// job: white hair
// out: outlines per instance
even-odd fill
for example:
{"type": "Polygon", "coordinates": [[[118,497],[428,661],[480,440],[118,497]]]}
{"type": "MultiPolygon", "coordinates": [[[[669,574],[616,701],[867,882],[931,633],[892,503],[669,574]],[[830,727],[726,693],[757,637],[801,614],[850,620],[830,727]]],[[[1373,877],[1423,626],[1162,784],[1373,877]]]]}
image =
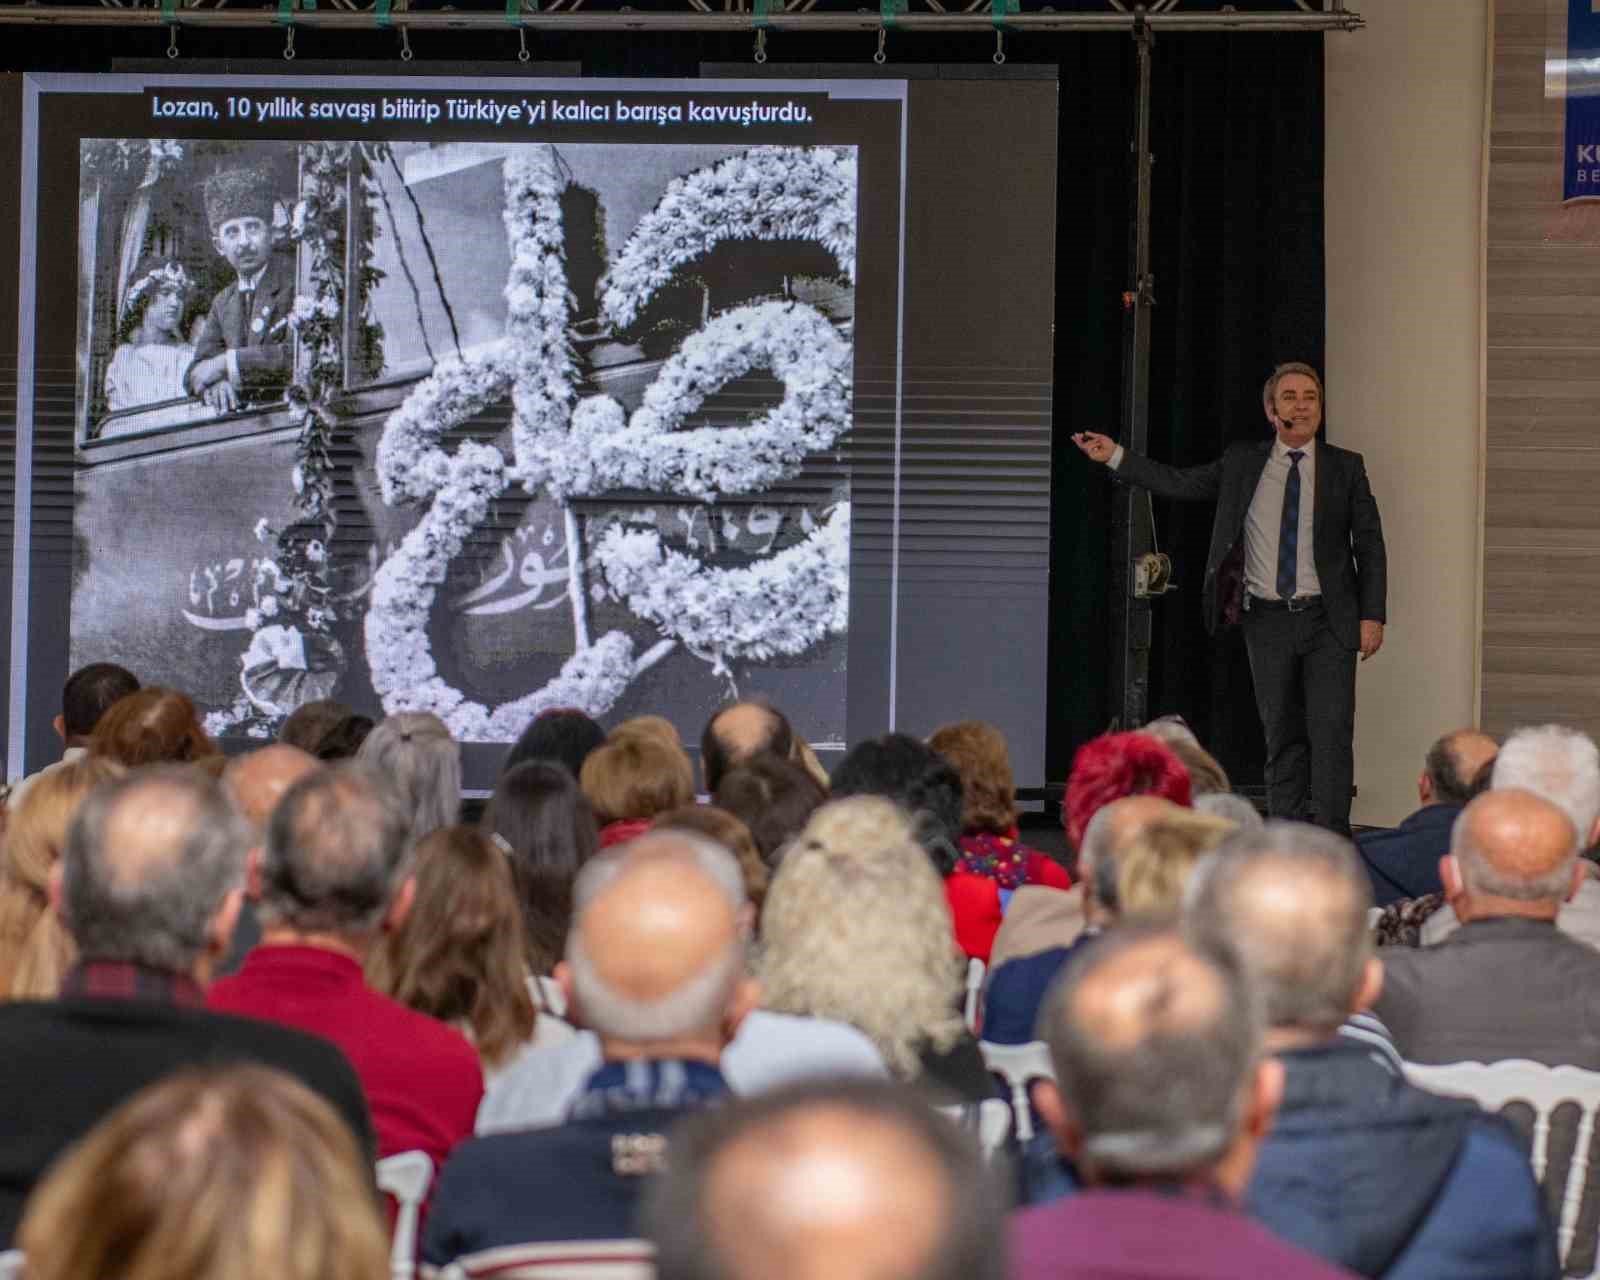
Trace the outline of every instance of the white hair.
{"type": "Polygon", "coordinates": [[[726,898],[736,917],[742,920],[747,902],[742,873],[734,856],[716,842],[694,833],[677,830],[651,833],[593,857],[579,872],[574,885],[574,926],[569,933],[565,957],[572,979],[574,1000],[586,1025],[598,1034],[631,1041],[665,1040],[687,1035],[718,1022],[738,981],[746,973],[748,944],[742,928],[700,972],[664,996],[647,1001],[616,992],[601,975],[583,940],[582,916],[603,892],[640,864],[640,858],[676,860],[710,880],[726,898]]]}
{"type": "Polygon", "coordinates": [[[1600,815],[1600,750],[1588,734],[1556,723],[1518,729],[1508,736],[1496,756],[1490,783],[1493,790],[1514,789],[1526,790],[1560,808],[1574,825],[1580,847],[1586,846],[1600,815]]]}
{"type": "Polygon", "coordinates": [[[1234,822],[1241,833],[1260,831],[1264,825],[1263,817],[1253,804],[1242,796],[1229,792],[1214,792],[1195,796],[1193,802],[1194,811],[1234,822]]]}

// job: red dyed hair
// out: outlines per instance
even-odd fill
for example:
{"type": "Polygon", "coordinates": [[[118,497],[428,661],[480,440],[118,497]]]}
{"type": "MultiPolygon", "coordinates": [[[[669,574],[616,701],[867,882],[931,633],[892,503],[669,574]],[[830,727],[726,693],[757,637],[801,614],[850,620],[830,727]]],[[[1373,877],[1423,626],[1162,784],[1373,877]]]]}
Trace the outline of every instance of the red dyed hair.
{"type": "Polygon", "coordinates": [[[1103,735],[1084,744],[1075,755],[1063,807],[1064,827],[1074,847],[1081,845],[1085,829],[1097,810],[1114,801],[1135,794],[1151,794],[1186,807],[1191,804],[1190,776],[1178,757],[1162,742],[1148,734],[1136,731],[1103,735]]]}

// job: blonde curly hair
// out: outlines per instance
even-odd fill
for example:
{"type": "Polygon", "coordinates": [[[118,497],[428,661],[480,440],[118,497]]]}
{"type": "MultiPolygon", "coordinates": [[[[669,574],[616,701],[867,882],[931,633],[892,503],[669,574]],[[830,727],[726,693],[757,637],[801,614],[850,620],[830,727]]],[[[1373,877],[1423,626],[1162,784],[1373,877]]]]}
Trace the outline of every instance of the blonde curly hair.
{"type": "Polygon", "coordinates": [[[855,1026],[875,1042],[893,1074],[908,1080],[919,1075],[923,1050],[948,1051],[965,1031],[958,1009],[962,963],[952,944],[953,927],[941,880],[920,847],[906,814],[882,797],[857,796],[823,805],[788,847],[764,902],[758,970],[765,1009],[835,1019],[855,1026]]]}

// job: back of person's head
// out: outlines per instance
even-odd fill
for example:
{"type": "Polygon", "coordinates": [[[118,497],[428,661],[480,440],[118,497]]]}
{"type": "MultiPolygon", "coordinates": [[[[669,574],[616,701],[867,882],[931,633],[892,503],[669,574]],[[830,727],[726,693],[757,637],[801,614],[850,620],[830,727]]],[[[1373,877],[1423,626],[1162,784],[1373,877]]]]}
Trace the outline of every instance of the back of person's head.
{"type": "Polygon", "coordinates": [[[1586,848],[1595,841],[1597,823],[1600,819],[1600,751],[1589,734],[1563,725],[1549,724],[1514,730],[1504,741],[1495,757],[1491,785],[1495,790],[1511,788],[1531,792],[1562,808],[1576,828],[1580,845],[1586,848]]]}
{"type": "Polygon", "coordinates": [[[162,763],[189,763],[219,754],[216,747],[204,731],[192,701],[184,694],[172,689],[154,686],[137,690],[114,703],[100,718],[90,739],[91,753],[107,757],[129,768],[162,763]]]}
{"type": "Polygon", "coordinates": [[[1191,735],[1160,739],[1178,759],[1189,775],[1192,800],[1197,800],[1204,795],[1231,792],[1231,784],[1227,774],[1218,761],[1191,735]]]}
{"type": "Polygon", "coordinates": [[[742,872],[746,894],[758,917],[769,883],[769,871],[762,859],[749,829],[742,820],[726,810],[714,805],[691,804],[660,815],[652,823],[653,829],[695,832],[712,840],[734,855],[742,872]]]}
{"type": "Polygon", "coordinates": [[[735,765],[762,753],[770,753],[784,759],[793,759],[796,738],[788,720],[781,712],[762,699],[743,699],[722,705],[707,721],[701,740],[701,768],[704,785],[708,794],[717,791],[726,772],[735,765]]]}
{"type": "Polygon", "coordinates": [[[1188,772],[1169,746],[1144,732],[1126,732],[1103,735],[1084,744],[1076,754],[1068,781],[1063,811],[1064,828],[1074,847],[1081,847],[1087,824],[1098,810],[1115,800],[1138,794],[1151,794],[1185,807],[1191,803],[1192,789],[1188,772]]]}
{"type": "Polygon", "coordinates": [[[824,804],[787,850],[769,889],[762,917],[762,946],[758,966],[766,1009],[833,1019],[854,1025],[874,1041],[892,1072],[908,1080],[918,1075],[924,1049],[948,1050],[964,1031],[956,1006],[963,965],[953,945],[953,927],[942,883],[920,847],[902,809],[882,797],[857,796],[824,804]]]}
{"type": "Polygon", "coordinates": [[[415,891],[409,913],[370,956],[366,970],[371,984],[406,1005],[440,1021],[465,1027],[487,1069],[504,1064],[533,1034],[536,1014],[526,978],[522,917],[508,859],[483,831],[459,825],[438,829],[417,844],[414,862],[415,891]]]}
{"type": "Polygon", "coordinates": [[[53,995],[76,950],[49,901],[50,876],[62,857],[68,831],[79,806],[95,786],[122,776],[122,767],[107,759],[87,757],[46,770],[33,781],[15,810],[9,814],[0,848],[0,996],[48,997],[53,995]]]}
{"type": "Polygon", "coordinates": [[[951,764],[959,774],[962,791],[961,831],[1006,835],[1016,823],[1015,786],[1006,739],[997,727],[985,722],[972,720],[958,722],[938,728],[928,739],[928,746],[951,764]]]}
{"type": "Polygon", "coordinates": [[[715,804],[745,823],[766,866],[775,869],[782,849],[801,830],[814,812],[828,799],[825,790],[803,767],[770,753],[760,753],[725,771],[714,795],[715,804]]]}
{"type": "Polygon", "coordinates": [[[1497,745],[1492,737],[1472,729],[1461,729],[1444,734],[1431,745],[1424,759],[1424,781],[1430,802],[1463,806],[1472,798],[1474,783],[1484,765],[1492,762],[1497,752],[1497,745]]]}
{"type": "Polygon", "coordinates": [[[223,783],[240,814],[259,832],[264,832],[270,814],[289,787],[301,777],[319,767],[317,759],[303,749],[281,742],[229,759],[223,773],[223,783]]]}
{"type": "Polygon", "coordinates": [[[653,739],[669,747],[682,749],[682,742],[675,725],[665,717],[657,715],[642,715],[629,718],[619,723],[607,734],[608,738],[630,734],[639,734],[653,739]]]}
{"type": "Polygon", "coordinates": [[[1180,912],[1187,886],[1200,861],[1237,830],[1229,821],[1174,807],[1171,812],[1143,824],[1117,847],[1113,857],[1098,861],[1095,868],[1097,901],[1123,921],[1159,922],[1175,919],[1180,912]]]}
{"type": "Polygon", "coordinates": [[[601,826],[620,821],[648,821],[659,814],[686,805],[694,800],[692,767],[685,752],[652,735],[631,733],[611,736],[586,759],[579,776],[580,784],[601,826]]]}
{"type": "Polygon", "coordinates": [[[1573,890],[1578,850],[1576,830],[1566,810],[1533,791],[1497,787],[1468,803],[1452,826],[1450,855],[1441,868],[1448,897],[1457,888],[1475,897],[1546,905],[1553,909],[1573,890]]]}
{"type": "MultiPolygon", "coordinates": [[[[1078,849],[1077,872],[1084,887],[1087,902],[1095,902],[1101,883],[1114,895],[1117,878],[1116,859],[1120,852],[1144,827],[1181,811],[1180,807],[1155,795],[1139,794],[1116,799],[1101,807],[1086,824],[1078,849]]],[[[1106,906],[1109,911],[1115,908],[1114,898],[1106,906]]]]}
{"type": "Polygon", "coordinates": [[[230,804],[219,782],[190,767],[147,768],[99,785],[82,801],[70,827],[62,860],[61,917],[84,960],[125,961],[175,972],[191,972],[200,956],[225,946],[232,919],[220,920],[230,895],[241,894],[251,833],[230,804]]]}
{"type": "Polygon", "coordinates": [[[70,745],[87,741],[102,716],[119,700],[139,690],[140,682],[131,672],[114,663],[92,663],[72,673],[65,682],[62,699],[62,735],[70,745]]]}
{"type": "Polygon", "coordinates": [[[1194,796],[1193,807],[1197,812],[1231,821],[1240,832],[1258,830],[1264,825],[1264,818],[1260,812],[1251,802],[1240,795],[1225,791],[1220,791],[1194,796]]]}
{"type": "Polygon", "coordinates": [[[726,848],[687,831],[652,831],[623,846],[598,854],[580,870],[574,889],[574,920],[559,978],[566,986],[571,1006],[581,1023],[604,1038],[638,1044],[696,1039],[724,1041],[738,1021],[734,1009],[751,990],[745,976],[748,942],[747,905],[740,868],[726,848]]]}
{"type": "Polygon", "coordinates": [[[1350,1014],[1377,996],[1377,980],[1367,913],[1372,904],[1371,884],[1352,845],[1339,835],[1308,824],[1272,820],[1260,829],[1235,836],[1198,874],[1186,910],[1186,920],[1194,931],[1230,943],[1239,951],[1256,980],[1269,1026],[1332,1034],[1350,1014]]]}
{"type": "Polygon", "coordinates": [[[367,738],[376,726],[376,722],[370,717],[359,713],[351,713],[338,720],[320,736],[312,753],[319,760],[326,762],[356,758],[367,738]]]}
{"type": "Polygon", "coordinates": [[[377,775],[360,761],[325,765],[291,785],[269,817],[261,866],[260,918],[265,927],[281,927],[301,933],[330,933],[360,938],[377,932],[408,870],[411,839],[405,816],[377,775]]]}
{"type": "Polygon", "coordinates": [[[598,829],[594,814],[576,779],[563,765],[547,760],[529,760],[506,771],[496,783],[481,820],[482,829],[503,844],[509,858],[516,892],[523,916],[527,961],[534,974],[548,974],[564,954],[572,910],[572,885],[579,869],[598,850],[598,829]]]}
{"type": "Polygon", "coordinates": [[[858,796],[880,796],[895,802],[910,816],[915,835],[940,876],[950,874],[959,858],[956,842],[961,832],[962,780],[955,767],[931,747],[906,734],[892,733],[856,744],[835,769],[831,779],[830,793],[835,800],[858,796]]]}
{"type": "Polygon", "coordinates": [[[432,713],[405,712],[386,717],[366,736],[356,757],[383,778],[400,809],[413,841],[459,820],[461,800],[461,751],[444,723],[432,713]]]}
{"type": "Polygon", "coordinates": [[[317,699],[302,704],[287,717],[279,730],[277,739],[279,743],[295,747],[315,755],[321,742],[330,729],[353,713],[351,709],[340,702],[330,699],[317,699]]]}
{"type": "Polygon", "coordinates": [[[1175,931],[1132,928],[1114,932],[1075,958],[1048,993],[1040,1017],[1041,1034],[1049,1046],[1056,1082],[1036,1089],[1041,1111],[1091,1184],[1155,1177],[1189,1177],[1210,1171],[1230,1152],[1246,1123],[1256,1123],[1251,1097],[1262,1033],[1258,999],[1237,954],[1211,940],[1186,937],[1175,931]]]}
{"type": "Polygon", "coordinates": [[[576,779],[587,756],[605,740],[606,734],[602,726],[580,709],[558,708],[540,713],[526,728],[507,754],[502,766],[502,774],[530,761],[545,761],[560,764],[576,779]]]}
{"type": "Polygon", "coordinates": [[[872,1280],[998,1280],[1007,1273],[1003,1246],[1005,1197],[973,1142],[913,1092],[882,1082],[842,1081],[801,1084],[698,1113],[672,1134],[665,1173],[649,1186],[643,1211],[644,1233],[655,1243],[658,1280],[872,1280]]]}
{"type": "Polygon", "coordinates": [[[186,1068],[146,1088],[118,1107],[55,1163],[28,1201],[17,1237],[30,1280],[374,1280],[387,1275],[389,1247],[370,1172],[354,1136],[328,1103],[288,1076],[264,1067],[186,1068]]]}

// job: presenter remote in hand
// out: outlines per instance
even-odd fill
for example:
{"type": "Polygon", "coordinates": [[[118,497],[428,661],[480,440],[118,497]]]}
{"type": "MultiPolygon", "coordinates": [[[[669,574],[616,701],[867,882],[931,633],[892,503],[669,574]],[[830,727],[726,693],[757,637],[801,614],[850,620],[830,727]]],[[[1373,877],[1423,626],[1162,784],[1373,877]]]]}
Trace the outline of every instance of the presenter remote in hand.
{"type": "Polygon", "coordinates": [[[1087,457],[1110,468],[1116,479],[1171,498],[1217,502],[1202,594],[1202,609],[1208,632],[1220,625],[1242,624],[1265,738],[1269,811],[1275,817],[1310,820],[1348,835],[1352,782],[1356,660],[1373,656],[1382,645],[1386,595],[1386,556],[1380,516],[1360,455],[1317,440],[1323,413],[1322,380],[1311,366],[1297,362],[1277,366],[1263,390],[1263,406],[1274,433],[1270,440],[1233,442],[1216,461],[1196,467],[1176,468],[1128,451],[1103,434],[1083,430],[1071,439],[1087,457]]]}

